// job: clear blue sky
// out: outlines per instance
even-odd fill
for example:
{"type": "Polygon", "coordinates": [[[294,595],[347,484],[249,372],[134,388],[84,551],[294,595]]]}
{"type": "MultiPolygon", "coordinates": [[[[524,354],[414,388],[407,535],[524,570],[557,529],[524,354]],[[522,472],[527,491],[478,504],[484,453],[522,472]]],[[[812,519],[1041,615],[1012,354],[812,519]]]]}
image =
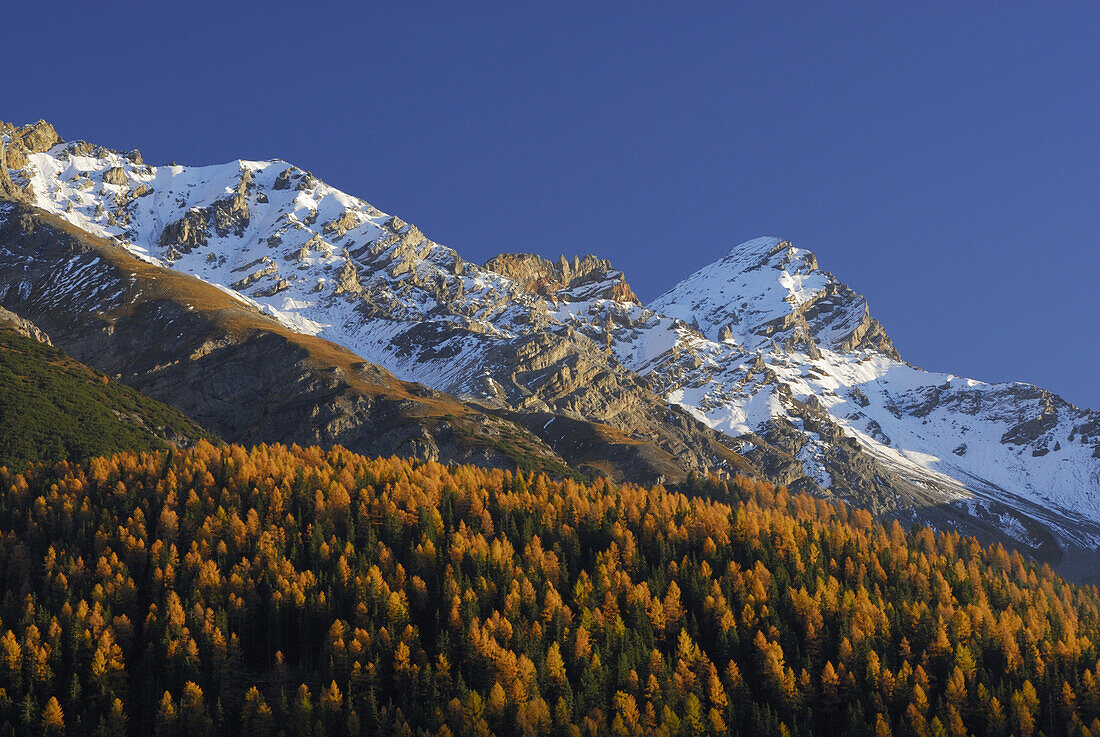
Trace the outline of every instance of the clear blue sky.
{"type": "Polygon", "coordinates": [[[30,3],[5,36],[2,119],[17,122],[46,117],[68,138],[83,138],[116,148],[140,147],[149,162],[212,163],[239,158],[284,158],[406,220],[475,261],[503,251],[600,254],[620,266],[645,300],[743,240],[764,234],[784,236],[817,253],[821,264],[863,293],[908,361],[986,380],[1026,380],[1056,391],[1079,405],[1100,407],[1100,3],[989,3],[845,3],[742,2],[699,5],[626,3],[347,3],[30,3]]]}

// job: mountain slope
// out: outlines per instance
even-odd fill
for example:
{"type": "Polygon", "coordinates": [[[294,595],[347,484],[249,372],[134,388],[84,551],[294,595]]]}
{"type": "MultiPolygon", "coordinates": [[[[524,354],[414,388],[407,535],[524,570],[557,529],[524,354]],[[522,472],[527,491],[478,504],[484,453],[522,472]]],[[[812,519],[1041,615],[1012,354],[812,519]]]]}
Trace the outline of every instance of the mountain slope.
{"type": "MultiPolygon", "coordinates": [[[[662,383],[669,394],[712,426],[731,434],[763,432],[786,420],[795,435],[806,466],[817,469],[817,483],[830,487],[830,469],[815,462],[824,449],[820,430],[805,426],[813,420],[834,425],[844,437],[853,439],[882,466],[945,500],[976,497],[998,499],[1012,505],[1018,496],[1066,519],[1100,520],[1100,415],[1076,408],[1055,395],[1024,383],[993,384],[922,370],[901,361],[881,326],[870,315],[864,299],[819,268],[813,255],[778,239],[758,239],[734,248],[727,257],[697,272],[654,301],[650,308],[698,327],[680,330],[674,350],[692,354],[702,365],[680,375],[658,361],[632,367],[662,383]]],[[[661,341],[660,329],[656,327],[640,341],[661,341]]]]}
{"type": "Polygon", "coordinates": [[[169,402],[231,442],[273,442],[331,445],[337,443],[364,453],[475,462],[493,466],[543,469],[558,474],[599,471],[618,479],[683,474],[670,456],[651,444],[627,438],[613,428],[584,420],[587,441],[580,447],[562,434],[553,416],[535,426],[504,411],[491,412],[415,383],[400,381],[384,369],[329,341],[295,332],[227,290],[135,258],[125,250],[24,204],[0,204],[0,304],[36,320],[65,351],[149,395],[169,402]],[[553,450],[560,444],[568,457],[553,450]]]}
{"type": "Polygon", "coordinates": [[[32,318],[68,351],[151,396],[164,397],[228,439],[246,442],[340,443],[377,453],[419,456],[438,454],[440,444],[455,446],[443,451],[443,457],[484,458],[507,466],[509,456],[476,440],[479,434],[492,441],[497,425],[529,440],[533,457],[540,452],[550,464],[561,464],[560,457],[510,423],[473,411],[445,395],[401,382],[336,345],[292,332],[218,288],[135,259],[122,250],[22,206],[7,205],[0,228],[0,273],[10,278],[2,285],[4,305],[32,318]],[[462,444],[453,438],[452,422],[463,427],[472,442],[462,444]]]}

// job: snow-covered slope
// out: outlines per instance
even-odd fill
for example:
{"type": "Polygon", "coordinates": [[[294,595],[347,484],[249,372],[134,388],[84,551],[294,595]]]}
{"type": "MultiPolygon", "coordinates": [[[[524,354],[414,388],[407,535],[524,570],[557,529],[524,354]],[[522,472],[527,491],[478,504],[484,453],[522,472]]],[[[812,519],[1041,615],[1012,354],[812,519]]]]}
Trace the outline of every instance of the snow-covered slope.
{"type": "MultiPolygon", "coordinates": [[[[96,235],[108,237],[139,256],[217,284],[273,315],[293,330],[323,336],[400,376],[491,406],[599,420],[629,432],[663,433],[686,422],[647,398],[653,392],[716,431],[781,481],[885,510],[938,507],[964,509],[1028,545],[1038,545],[1030,519],[1085,548],[1100,545],[1100,418],[1028,384],[992,384],[918,369],[904,362],[861,296],[819,267],[814,254],[773,237],[750,240],[676,285],[648,306],[639,305],[620,273],[598,258],[552,262],[526,255],[501,256],[480,267],[425,237],[418,229],[281,161],[238,161],[210,167],[146,166],[135,153],[123,154],[77,142],[30,154],[11,179],[37,205],[96,235]]],[[[692,445],[683,429],[660,440],[692,468],[720,467],[726,460],[692,445]]]]}
{"type": "Polygon", "coordinates": [[[831,275],[819,269],[815,255],[776,238],[764,237],[746,242],[734,248],[723,258],[699,270],[656,299],[649,307],[655,311],[688,322],[709,340],[736,344],[750,350],[759,350],[768,346],[795,347],[813,345],[840,351],[861,347],[873,348],[887,355],[897,356],[884,330],[870,315],[865,300],[831,275]]]}
{"type": "Polygon", "coordinates": [[[209,167],[149,167],[103,149],[86,156],[80,143],[29,156],[35,204],[94,234],[113,238],[137,255],[230,289],[297,331],[322,336],[350,347],[368,360],[392,366],[396,372],[434,386],[454,390],[480,362],[486,341],[470,340],[448,346],[450,361],[433,369],[414,348],[395,341],[404,326],[432,321],[457,324],[489,337],[514,337],[516,319],[531,311],[523,298],[528,294],[495,273],[468,267],[454,251],[426,240],[417,229],[323,183],[282,161],[238,162],[209,167]],[[391,330],[380,331],[378,321],[360,312],[363,294],[392,323],[391,330]]]}

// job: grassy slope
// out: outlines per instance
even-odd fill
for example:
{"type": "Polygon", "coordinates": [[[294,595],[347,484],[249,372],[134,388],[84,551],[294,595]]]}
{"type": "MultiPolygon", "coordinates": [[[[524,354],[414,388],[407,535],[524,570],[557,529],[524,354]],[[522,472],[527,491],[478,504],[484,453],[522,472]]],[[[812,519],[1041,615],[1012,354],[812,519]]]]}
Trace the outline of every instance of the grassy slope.
{"type": "Polygon", "coordinates": [[[33,462],[51,464],[64,459],[78,460],[125,450],[151,450],[164,448],[173,440],[189,442],[202,438],[216,439],[177,410],[147,397],[126,385],[110,381],[100,373],[68,357],[58,349],[11,332],[0,331],[0,465],[20,469],[33,462]]]}

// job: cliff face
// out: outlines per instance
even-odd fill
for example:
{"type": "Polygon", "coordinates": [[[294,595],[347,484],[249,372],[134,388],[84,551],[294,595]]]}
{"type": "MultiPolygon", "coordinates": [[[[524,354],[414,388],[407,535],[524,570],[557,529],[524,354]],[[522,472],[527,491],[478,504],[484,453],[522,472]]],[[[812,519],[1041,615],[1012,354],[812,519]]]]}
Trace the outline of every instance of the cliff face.
{"type": "Polygon", "coordinates": [[[24,170],[27,166],[29,154],[45,152],[61,141],[54,127],[43,119],[36,123],[19,127],[0,121],[0,197],[10,200],[28,201],[34,197],[33,191],[25,183],[21,185],[12,181],[10,170],[24,170]]]}
{"type": "Polygon", "coordinates": [[[48,335],[32,322],[0,306],[0,330],[9,331],[47,345],[53,345],[48,335]]]}

